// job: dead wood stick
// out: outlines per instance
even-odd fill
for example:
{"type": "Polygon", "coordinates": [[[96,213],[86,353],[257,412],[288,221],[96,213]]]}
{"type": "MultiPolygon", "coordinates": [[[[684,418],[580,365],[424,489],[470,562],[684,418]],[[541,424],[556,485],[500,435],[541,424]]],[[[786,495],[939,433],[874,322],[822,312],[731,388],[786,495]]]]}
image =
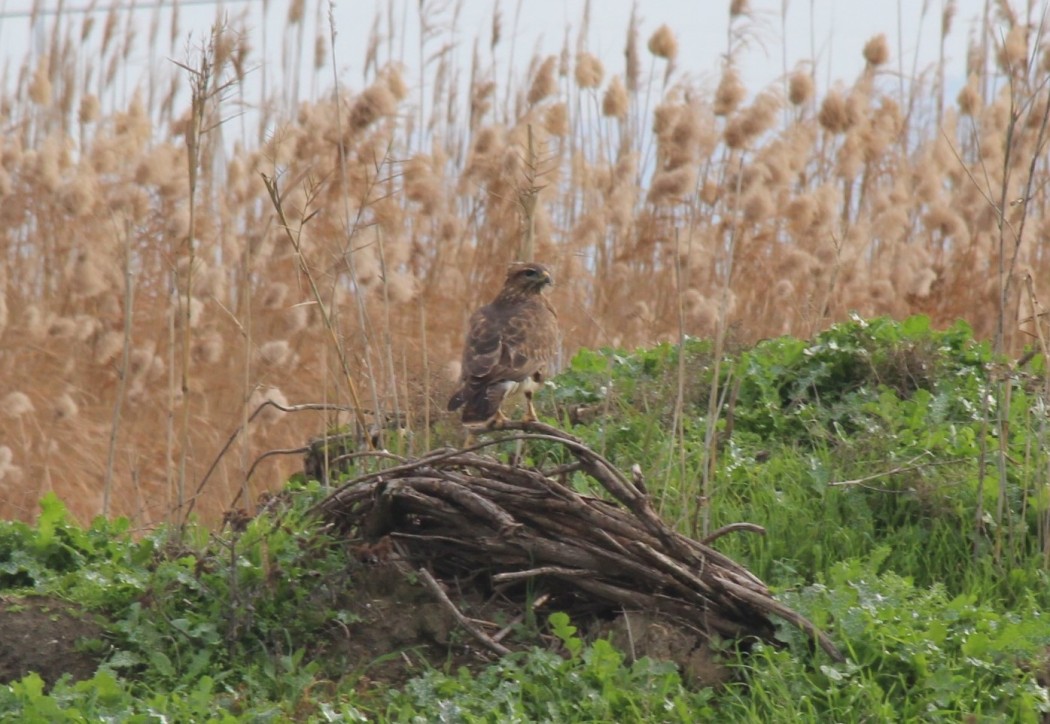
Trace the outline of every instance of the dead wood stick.
{"type": "Polygon", "coordinates": [[[499,583],[519,580],[544,575],[589,576],[593,575],[593,572],[580,569],[556,566],[543,566],[519,571],[513,571],[497,574],[492,577],[493,582],[499,583]]]}
{"type": "Polygon", "coordinates": [[[754,591],[733,581],[716,576],[716,580],[720,583],[730,592],[747,602],[790,623],[814,638],[825,652],[836,662],[845,662],[845,658],[829,638],[807,619],[770,596],[754,591]]]}
{"type": "Polygon", "coordinates": [[[761,535],[765,535],[766,531],[764,527],[748,522],[739,522],[726,525],[714,531],[699,542],[707,546],[719,538],[729,533],[740,531],[755,533],[761,535]]]}
{"type": "MultiPolygon", "coordinates": [[[[510,622],[492,637],[494,641],[500,642],[512,631],[513,627],[520,624],[525,619],[525,613],[523,612],[514,617],[510,622]]],[[[545,604],[550,598],[550,593],[544,593],[536,598],[529,607],[534,610],[545,604]]]]}
{"type": "Polygon", "coordinates": [[[513,517],[496,504],[462,485],[450,481],[426,477],[413,477],[399,479],[400,485],[454,504],[487,522],[498,530],[513,528],[517,524],[513,517]]]}
{"type": "Polygon", "coordinates": [[[503,656],[511,653],[510,649],[495,641],[477,626],[457,608],[432,575],[424,566],[417,570],[428,588],[445,608],[452,614],[459,624],[477,639],[484,646],[498,655],[503,656]]]}
{"type": "Polygon", "coordinates": [[[710,600],[715,594],[710,585],[699,576],[688,570],[671,558],[639,541],[632,543],[631,547],[660,568],[677,579],[681,584],[695,589],[701,593],[705,599],[710,600]]]}

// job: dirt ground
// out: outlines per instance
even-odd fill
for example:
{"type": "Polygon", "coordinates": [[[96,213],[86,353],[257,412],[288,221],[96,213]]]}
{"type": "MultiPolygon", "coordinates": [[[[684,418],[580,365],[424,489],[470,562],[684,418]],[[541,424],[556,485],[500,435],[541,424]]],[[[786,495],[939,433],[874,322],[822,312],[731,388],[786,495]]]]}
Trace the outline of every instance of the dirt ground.
{"type": "MultiPolygon", "coordinates": [[[[458,624],[451,613],[420,583],[413,581],[399,566],[389,563],[363,567],[356,575],[352,600],[345,602],[356,620],[332,631],[323,650],[314,655],[338,658],[351,670],[361,674],[364,688],[375,682],[396,687],[432,668],[454,671],[461,665],[473,670],[498,658],[458,624]]],[[[541,607],[533,611],[534,622],[524,623],[522,597],[512,590],[501,596],[485,590],[480,581],[446,585],[447,593],[460,611],[491,637],[507,634],[499,641],[515,651],[535,646],[561,648],[554,635],[537,634],[550,613],[560,610],[568,611],[585,638],[608,637],[632,660],[645,657],[676,662],[689,685],[700,687],[726,683],[730,671],[717,661],[706,641],[695,632],[656,615],[640,612],[623,613],[598,610],[591,603],[566,594],[554,592],[541,607]]],[[[543,592],[532,592],[535,599],[543,592]]]]}
{"type": "MultiPolygon", "coordinates": [[[[454,671],[462,666],[475,670],[497,658],[457,623],[451,612],[403,567],[387,563],[363,566],[354,574],[355,588],[346,592],[342,607],[350,614],[345,622],[332,621],[308,649],[310,658],[324,660],[342,673],[360,676],[359,688],[368,689],[375,685],[396,687],[432,668],[454,671]]],[[[75,681],[92,678],[101,660],[101,646],[91,647],[90,641],[102,639],[105,625],[92,614],[55,598],[0,596],[0,684],[17,680],[35,670],[49,687],[66,673],[75,681]]],[[[706,645],[696,634],[659,618],[642,613],[618,614],[580,611],[581,602],[553,596],[532,614],[541,624],[553,610],[575,610],[573,620],[583,635],[607,636],[631,658],[645,656],[677,662],[686,680],[697,686],[718,685],[726,680],[727,670],[715,661],[706,645]]],[[[501,629],[508,628],[500,642],[515,650],[537,646],[559,646],[554,636],[535,633],[538,627],[524,622],[520,597],[495,595],[470,581],[446,586],[450,600],[490,636],[497,637],[501,629]]]]}
{"type": "Polygon", "coordinates": [[[92,678],[100,661],[99,657],[88,650],[88,642],[101,638],[103,630],[92,614],[79,610],[74,606],[55,598],[0,596],[0,684],[21,679],[30,672],[37,672],[50,688],[63,674],[69,674],[74,681],[92,678]]]}

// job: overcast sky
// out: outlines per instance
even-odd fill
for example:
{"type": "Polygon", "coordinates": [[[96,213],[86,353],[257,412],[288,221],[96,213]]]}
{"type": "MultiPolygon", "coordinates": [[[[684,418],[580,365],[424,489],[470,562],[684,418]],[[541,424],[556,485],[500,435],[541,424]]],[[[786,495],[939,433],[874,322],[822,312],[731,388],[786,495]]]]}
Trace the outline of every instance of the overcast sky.
{"type": "MultiPolygon", "coordinates": [[[[876,33],[886,33],[892,52],[890,68],[902,67],[906,75],[931,67],[939,52],[941,17],[946,0],[753,0],[749,3],[753,20],[752,48],[738,57],[745,84],[751,92],[778,80],[783,70],[816,56],[819,85],[835,79],[851,82],[863,67],[861,48],[876,33]],[[786,22],[780,19],[786,6],[786,22]]],[[[582,22],[585,0],[461,0],[456,38],[466,69],[474,37],[490,38],[494,12],[499,8],[503,37],[497,52],[498,85],[503,85],[508,66],[522,75],[533,52],[557,53],[568,33],[574,48],[582,22]]],[[[727,44],[729,0],[638,0],[642,44],[660,24],[666,23],[676,32],[680,47],[679,70],[714,85],[727,44]]],[[[359,87],[366,45],[376,14],[393,11],[399,36],[393,43],[399,54],[402,46],[411,70],[408,79],[412,83],[418,78],[418,0],[334,0],[332,7],[337,36],[335,58],[341,77],[352,87],[359,87]]],[[[186,0],[179,7],[180,36],[204,38],[218,11],[234,14],[247,13],[252,45],[258,52],[267,45],[267,64],[281,64],[282,35],[287,32],[288,0],[251,0],[221,4],[186,0]]],[[[53,18],[44,17],[31,26],[29,16],[32,0],[0,0],[0,60],[18,69],[27,55],[45,51],[53,18]]],[[[623,48],[633,0],[593,0],[586,46],[603,60],[607,75],[623,70],[623,48]]],[[[963,81],[967,40],[984,7],[985,0],[957,0],[953,26],[945,47],[949,90],[963,81]]],[[[133,61],[145,69],[173,55],[168,44],[152,49],[144,43],[152,17],[157,16],[162,24],[170,23],[170,10],[156,11],[155,5],[170,7],[168,0],[137,0],[134,16],[143,29],[133,61]]],[[[309,0],[304,11],[305,67],[311,66],[316,19],[322,18],[321,32],[327,35],[328,0],[309,0]]],[[[452,18],[454,0],[429,0],[440,18],[452,18]]],[[[112,0],[99,0],[98,26],[104,21],[112,0]]],[[[66,0],[65,8],[84,9],[91,0],[66,0]]],[[[429,53],[448,37],[446,33],[430,44],[429,53]]],[[[58,7],[58,0],[40,0],[40,5],[58,7]]]]}

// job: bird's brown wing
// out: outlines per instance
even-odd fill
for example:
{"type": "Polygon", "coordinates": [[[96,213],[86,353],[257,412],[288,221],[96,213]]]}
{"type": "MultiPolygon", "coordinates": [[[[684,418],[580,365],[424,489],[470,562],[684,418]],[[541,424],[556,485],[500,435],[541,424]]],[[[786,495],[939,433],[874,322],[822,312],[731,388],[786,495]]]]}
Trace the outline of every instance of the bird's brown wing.
{"type": "Polygon", "coordinates": [[[494,413],[507,390],[497,388],[504,382],[519,382],[543,370],[550,356],[549,349],[553,347],[553,334],[548,331],[550,325],[548,307],[525,303],[520,305],[504,306],[489,305],[480,309],[472,316],[462,362],[462,385],[450,401],[448,409],[453,410],[466,403],[468,408],[463,416],[472,418],[494,413]],[[466,414],[476,407],[477,413],[466,414]]]}

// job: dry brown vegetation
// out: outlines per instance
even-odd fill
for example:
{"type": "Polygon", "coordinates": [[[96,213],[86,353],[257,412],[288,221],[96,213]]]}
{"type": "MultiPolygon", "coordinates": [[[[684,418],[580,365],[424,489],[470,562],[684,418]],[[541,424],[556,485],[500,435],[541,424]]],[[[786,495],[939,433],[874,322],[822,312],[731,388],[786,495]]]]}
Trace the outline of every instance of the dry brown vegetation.
{"type": "MultiPolygon", "coordinates": [[[[276,62],[255,50],[235,21],[189,52],[175,30],[168,40],[183,69],[164,61],[136,89],[118,85],[119,71],[142,39],[121,13],[56,17],[49,54],[21,68],[0,105],[0,515],[30,518],[42,493],[56,490],[77,515],[126,514],[143,526],[182,512],[225,442],[246,425],[205,486],[196,511],[215,517],[237,494],[274,486],[298,463],[264,463],[243,492],[244,475],[261,451],[297,444],[331,424],[395,414],[411,452],[429,447],[429,422],[441,417],[467,314],[499,284],[506,262],[525,254],[523,209],[532,209],[536,255],[554,268],[566,357],[580,346],[643,345],[685,334],[752,340],[779,334],[809,335],[848,315],[927,313],[940,325],[962,317],[1008,352],[1032,341],[1034,310],[1050,284],[1047,129],[1050,53],[1039,17],[1024,17],[1000,1],[971,44],[966,85],[956,98],[945,98],[943,65],[902,80],[889,68],[893,44],[878,36],[862,47],[866,70],[820,95],[808,64],[767,89],[744,89],[734,68],[750,28],[746,3],[733,2],[727,59],[716,87],[703,87],[676,70],[678,40],[666,26],[643,38],[636,22],[625,28],[626,66],[606,69],[581,41],[555,56],[534,58],[517,82],[494,77],[487,53],[503,41],[499,18],[465,70],[442,39],[455,32],[445,16],[424,17],[423,68],[380,63],[378,36],[366,51],[367,85],[344,84],[290,107],[279,92],[250,99],[249,70],[276,62]],[[273,405],[248,418],[265,401],[340,405],[345,411],[282,413],[273,405]],[[263,175],[275,179],[278,199],[272,198],[263,175]]],[[[335,86],[327,36],[315,38],[314,86],[335,86]]],[[[292,2],[290,39],[304,8],[292,2]]],[[[147,42],[162,47],[155,22],[147,42]]],[[[950,10],[941,31],[952,32],[950,10]]]]}

